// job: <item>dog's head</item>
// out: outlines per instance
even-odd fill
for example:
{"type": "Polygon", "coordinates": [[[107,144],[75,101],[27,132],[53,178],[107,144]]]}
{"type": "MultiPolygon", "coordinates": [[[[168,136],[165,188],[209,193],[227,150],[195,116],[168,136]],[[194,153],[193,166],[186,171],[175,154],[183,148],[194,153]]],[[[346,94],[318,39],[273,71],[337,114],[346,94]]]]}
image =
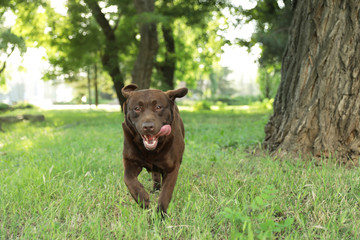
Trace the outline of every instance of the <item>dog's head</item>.
{"type": "Polygon", "coordinates": [[[134,91],[137,89],[137,85],[131,84],[124,87],[122,91],[123,96],[127,99],[123,107],[125,115],[125,123],[132,128],[141,136],[145,148],[150,151],[155,150],[159,142],[159,138],[167,136],[171,134],[171,124],[173,120],[174,103],[175,99],[183,97],[187,94],[188,90],[187,88],[182,88],[175,90],[170,90],[166,92],[152,89],[134,91]]]}

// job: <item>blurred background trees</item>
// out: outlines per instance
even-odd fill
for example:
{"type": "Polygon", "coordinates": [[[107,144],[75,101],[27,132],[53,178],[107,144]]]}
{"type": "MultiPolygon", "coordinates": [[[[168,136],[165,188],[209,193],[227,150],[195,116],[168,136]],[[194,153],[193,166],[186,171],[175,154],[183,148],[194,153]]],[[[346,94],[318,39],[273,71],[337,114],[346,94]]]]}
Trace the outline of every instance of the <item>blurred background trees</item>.
{"type": "MultiPolygon", "coordinates": [[[[224,100],[231,104],[230,99],[237,94],[237,83],[227,77],[231,74],[231,70],[220,66],[219,61],[225,45],[238,44],[250,49],[255,46],[260,46],[261,54],[258,61],[259,67],[257,79],[262,98],[274,98],[280,77],[281,59],[287,38],[287,34],[291,18],[291,0],[259,0],[254,7],[245,9],[229,0],[192,0],[188,1],[178,0],[161,0],[144,2],[137,0],[126,0],[122,1],[108,0],[101,1],[93,0],[67,0],[63,2],[65,6],[64,11],[58,11],[54,6],[54,0],[13,0],[0,4],[2,15],[9,11],[16,16],[16,23],[7,32],[12,34],[12,43],[5,46],[5,40],[0,43],[2,53],[9,53],[14,46],[25,52],[25,44],[30,47],[42,47],[46,49],[46,57],[50,65],[43,76],[44,80],[59,80],[73,83],[77,87],[79,96],[85,94],[88,100],[98,104],[100,96],[115,96],[121,104],[124,100],[120,92],[125,83],[134,82],[143,87],[154,87],[164,90],[171,89],[184,84],[193,89],[195,99],[205,99],[217,101],[224,100]],[[227,12],[237,20],[237,26],[255,21],[256,28],[251,39],[237,39],[233,43],[222,34],[231,26],[227,12]]],[[[5,29],[0,31],[6,33],[5,29]]]]}
{"type": "Polygon", "coordinates": [[[11,1],[5,1],[2,5],[0,9],[0,87],[5,85],[6,79],[5,72],[8,58],[12,55],[15,49],[19,50],[22,55],[26,50],[25,42],[23,38],[13,33],[12,28],[4,26],[5,16],[6,12],[11,11],[11,9],[14,9],[14,3],[11,1]]]}
{"type": "Polygon", "coordinates": [[[260,45],[261,51],[259,59],[259,67],[257,79],[260,89],[262,98],[274,98],[280,82],[280,76],[282,57],[287,44],[289,28],[292,20],[292,1],[290,0],[277,1],[273,0],[259,0],[254,8],[244,10],[241,7],[237,9],[239,16],[238,23],[248,23],[252,21],[256,21],[256,28],[250,40],[237,39],[237,43],[250,49],[257,44],[260,45]]]}

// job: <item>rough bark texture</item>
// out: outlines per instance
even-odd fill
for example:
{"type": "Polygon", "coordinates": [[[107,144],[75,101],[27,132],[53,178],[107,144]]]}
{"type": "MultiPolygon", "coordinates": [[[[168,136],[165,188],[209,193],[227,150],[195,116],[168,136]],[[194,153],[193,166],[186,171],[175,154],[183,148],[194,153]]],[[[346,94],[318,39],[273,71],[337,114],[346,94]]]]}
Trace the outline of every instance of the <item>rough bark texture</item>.
{"type": "MultiPolygon", "coordinates": [[[[157,34],[156,23],[143,21],[140,25],[140,33],[141,37],[138,55],[136,60],[134,64],[134,68],[132,74],[132,81],[137,84],[140,89],[146,89],[150,87],[152,72],[154,66],[158,48],[158,41],[157,34]]],[[[155,0],[133,0],[138,14],[154,12],[155,4],[155,0]]]]}
{"type": "Polygon", "coordinates": [[[317,156],[335,154],[339,157],[347,159],[358,159],[360,152],[360,27],[360,0],[331,1],[327,0],[304,0],[295,2],[294,15],[288,44],[283,58],[281,83],[274,104],[274,113],[265,128],[266,135],[264,144],[271,151],[276,151],[280,149],[284,152],[300,152],[317,156]]]}
{"type": "Polygon", "coordinates": [[[102,13],[101,9],[97,1],[93,0],[85,0],[85,2],[91,11],[93,16],[101,28],[103,32],[106,39],[106,45],[102,57],[102,64],[104,68],[108,73],[111,76],[116,94],[122,109],[123,104],[126,100],[121,93],[121,90],[124,86],[124,81],[119,65],[119,59],[118,55],[119,53],[119,49],[115,34],[116,27],[114,28],[111,27],[109,21],[105,17],[104,13],[102,13]]]}

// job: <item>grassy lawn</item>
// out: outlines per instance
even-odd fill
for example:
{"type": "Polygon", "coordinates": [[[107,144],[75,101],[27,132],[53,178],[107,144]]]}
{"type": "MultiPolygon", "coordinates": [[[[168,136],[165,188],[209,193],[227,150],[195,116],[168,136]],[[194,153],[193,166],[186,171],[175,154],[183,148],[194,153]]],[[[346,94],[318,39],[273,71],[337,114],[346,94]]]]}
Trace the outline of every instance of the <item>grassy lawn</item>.
{"type": "MultiPolygon", "coordinates": [[[[151,209],[143,210],[133,201],[123,181],[122,150],[122,115],[117,112],[95,111],[43,111],[47,121],[39,123],[23,122],[9,125],[3,124],[4,133],[0,132],[0,239],[214,239],[271,239],[275,238],[298,239],[360,239],[360,172],[358,168],[348,168],[338,165],[335,158],[320,162],[291,159],[275,159],[265,154],[254,154],[253,150],[264,138],[264,127],[270,115],[269,111],[253,111],[249,110],[201,112],[182,112],[186,130],[186,150],[172,201],[168,210],[170,217],[162,220],[155,212],[158,193],[151,193],[151,209]]],[[[151,176],[144,169],[139,178],[147,190],[152,189],[151,176]]]]}

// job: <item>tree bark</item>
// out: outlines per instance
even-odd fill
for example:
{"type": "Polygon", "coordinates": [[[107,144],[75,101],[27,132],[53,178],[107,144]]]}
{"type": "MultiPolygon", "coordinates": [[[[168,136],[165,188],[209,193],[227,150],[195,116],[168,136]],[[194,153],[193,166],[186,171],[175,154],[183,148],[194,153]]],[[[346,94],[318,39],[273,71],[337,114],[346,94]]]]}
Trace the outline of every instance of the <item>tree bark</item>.
{"type": "Polygon", "coordinates": [[[271,98],[270,94],[270,90],[271,86],[269,73],[266,70],[265,75],[265,98],[269,99],[271,98]]]}
{"type": "Polygon", "coordinates": [[[360,153],[360,25],[360,2],[356,0],[330,1],[325,0],[304,0],[295,2],[294,15],[290,33],[290,38],[283,57],[281,81],[274,104],[274,113],[265,128],[266,135],[264,145],[272,152],[280,150],[284,153],[298,153],[311,154],[317,156],[335,156],[345,159],[356,160],[360,153]]]}
{"type": "MultiPolygon", "coordinates": [[[[141,20],[140,27],[140,33],[141,37],[138,55],[136,60],[134,64],[132,75],[132,81],[137,84],[140,89],[146,89],[150,87],[152,72],[154,66],[158,48],[158,43],[156,23],[152,22],[148,22],[140,19],[141,20]]],[[[138,14],[150,13],[154,12],[155,4],[155,0],[133,0],[138,14]]]]}
{"type": "Polygon", "coordinates": [[[170,26],[166,26],[162,25],[162,31],[165,43],[166,50],[165,54],[165,58],[164,62],[160,63],[157,64],[157,69],[160,74],[161,74],[162,78],[162,80],[165,86],[165,90],[174,89],[174,76],[176,67],[175,46],[175,42],[173,34],[172,29],[170,26]]]}
{"type": "Polygon", "coordinates": [[[88,102],[91,109],[92,100],[91,91],[91,78],[90,73],[90,69],[88,66],[87,73],[87,79],[88,95],[88,102]]]}
{"type": "Polygon", "coordinates": [[[94,82],[95,98],[95,102],[96,108],[99,104],[99,99],[98,84],[98,70],[96,62],[94,65],[94,82]]]}
{"type": "Polygon", "coordinates": [[[102,57],[102,64],[105,70],[108,72],[112,79],[114,88],[118,99],[122,109],[123,107],[123,103],[127,100],[122,96],[121,90],[124,86],[124,81],[119,65],[119,56],[118,58],[119,50],[118,43],[116,39],[115,32],[116,28],[111,28],[109,21],[105,17],[101,10],[97,1],[95,0],[84,0],[87,5],[91,11],[93,16],[101,28],[103,32],[106,39],[106,45],[102,57]]]}

